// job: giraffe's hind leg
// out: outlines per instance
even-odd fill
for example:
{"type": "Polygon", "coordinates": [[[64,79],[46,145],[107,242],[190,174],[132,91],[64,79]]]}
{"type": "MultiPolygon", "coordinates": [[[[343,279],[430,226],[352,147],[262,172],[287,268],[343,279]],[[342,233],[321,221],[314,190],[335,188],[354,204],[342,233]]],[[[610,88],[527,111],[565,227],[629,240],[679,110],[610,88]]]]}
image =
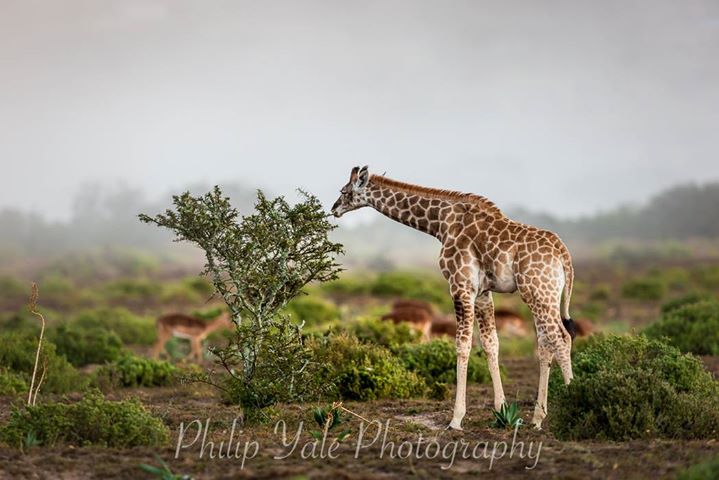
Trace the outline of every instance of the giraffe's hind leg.
{"type": "Polygon", "coordinates": [[[540,368],[537,400],[532,421],[536,428],[541,428],[542,422],[546,416],[547,412],[548,383],[551,364],[554,359],[558,361],[564,377],[564,382],[568,384],[572,377],[570,352],[571,348],[571,338],[562,326],[559,316],[559,309],[554,307],[535,306],[531,307],[534,313],[537,332],[537,354],[540,368]]]}
{"type": "Polygon", "coordinates": [[[548,382],[552,360],[556,359],[561,368],[565,383],[569,383],[572,377],[571,360],[571,338],[562,324],[559,305],[560,296],[559,289],[547,289],[547,293],[540,291],[521,291],[523,298],[530,308],[533,314],[537,336],[537,354],[539,362],[539,378],[538,393],[532,422],[536,428],[541,428],[541,424],[547,414],[548,382]]]}

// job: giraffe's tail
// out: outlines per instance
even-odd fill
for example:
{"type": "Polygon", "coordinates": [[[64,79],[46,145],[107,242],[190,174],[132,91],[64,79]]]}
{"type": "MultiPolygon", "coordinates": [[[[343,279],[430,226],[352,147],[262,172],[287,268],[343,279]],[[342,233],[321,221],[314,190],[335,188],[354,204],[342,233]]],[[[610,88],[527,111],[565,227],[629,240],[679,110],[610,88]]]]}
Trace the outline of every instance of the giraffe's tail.
{"type": "Polygon", "coordinates": [[[563,292],[563,298],[561,310],[562,323],[564,327],[570,335],[573,340],[576,336],[577,332],[575,323],[571,318],[569,312],[570,301],[573,287],[574,276],[574,272],[570,254],[565,248],[562,257],[563,268],[565,277],[565,282],[563,292]]]}

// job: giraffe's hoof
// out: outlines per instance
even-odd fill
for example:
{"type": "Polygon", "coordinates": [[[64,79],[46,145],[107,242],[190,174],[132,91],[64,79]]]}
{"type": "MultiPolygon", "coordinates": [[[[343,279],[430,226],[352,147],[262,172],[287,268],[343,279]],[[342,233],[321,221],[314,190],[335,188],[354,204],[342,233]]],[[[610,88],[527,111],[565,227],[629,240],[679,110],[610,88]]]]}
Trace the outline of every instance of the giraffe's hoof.
{"type": "Polygon", "coordinates": [[[447,430],[452,430],[459,431],[463,431],[463,429],[461,426],[460,422],[455,422],[454,420],[444,429],[447,430]]]}

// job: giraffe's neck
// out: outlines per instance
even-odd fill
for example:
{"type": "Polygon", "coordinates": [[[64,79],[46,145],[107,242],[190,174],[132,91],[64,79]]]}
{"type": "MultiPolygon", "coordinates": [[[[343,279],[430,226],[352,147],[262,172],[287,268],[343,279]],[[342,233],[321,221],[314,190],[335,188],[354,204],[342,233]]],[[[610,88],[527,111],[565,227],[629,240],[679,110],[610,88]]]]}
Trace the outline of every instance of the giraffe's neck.
{"type": "Polygon", "coordinates": [[[368,202],[371,207],[391,219],[420,231],[441,239],[445,229],[444,216],[448,210],[446,207],[451,207],[454,202],[445,199],[431,198],[420,193],[410,192],[380,184],[375,184],[371,182],[368,186],[368,202]]]}

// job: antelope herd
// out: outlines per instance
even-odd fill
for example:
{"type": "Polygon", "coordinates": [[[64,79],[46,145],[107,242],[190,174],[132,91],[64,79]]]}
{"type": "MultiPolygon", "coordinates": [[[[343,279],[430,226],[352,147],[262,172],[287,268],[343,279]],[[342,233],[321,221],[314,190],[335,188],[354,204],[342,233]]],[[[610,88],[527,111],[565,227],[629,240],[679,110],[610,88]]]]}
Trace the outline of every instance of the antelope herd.
{"type": "MultiPolygon", "coordinates": [[[[213,331],[231,328],[231,321],[228,313],[224,312],[213,320],[206,322],[196,317],[181,313],[170,313],[158,317],[156,323],[157,339],[152,349],[152,356],[157,359],[164,349],[168,340],[173,337],[188,339],[191,347],[190,357],[202,361],[202,343],[213,331]]],[[[381,317],[382,320],[391,321],[396,324],[407,323],[410,327],[419,331],[421,340],[425,341],[442,336],[456,338],[457,324],[453,314],[442,314],[429,302],[411,299],[398,299],[392,304],[391,311],[381,317]]],[[[526,337],[530,334],[525,321],[514,311],[504,308],[498,308],[495,312],[496,329],[499,333],[511,337],[526,337]]],[[[579,318],[575,323],[577,336],[582,337],[591,335],[594,330],[591,322],[579,318]]],[[[475,336],[473,344],[477,343],[475,336]]]]}
{"type": "MultiPolygon", "coordinates": [[[[401,323],[406,323],[421,333],[421,339],[426,342],[432,338],[444,336],[456,338],[457,323],[453,314],[442,314],[430,303],[421,300],[405,299],[399,299],[394,302],[390,312],[382,316],[382,320],[391,321],[396,324],[401,323]]],[[[526,323],[517,312],[504,308],[496,308],[495,313],[495,320],[497,331],[501,334],[512,337],[525,337],[531,334],[526,323]]],[[[582,337],[590,335],[594,332],[592,324],[587,320],[579,319],[575,321],[577,336],[582,337]]],[[[476,336],[473,343],[476,344],[476,336]]]]}

